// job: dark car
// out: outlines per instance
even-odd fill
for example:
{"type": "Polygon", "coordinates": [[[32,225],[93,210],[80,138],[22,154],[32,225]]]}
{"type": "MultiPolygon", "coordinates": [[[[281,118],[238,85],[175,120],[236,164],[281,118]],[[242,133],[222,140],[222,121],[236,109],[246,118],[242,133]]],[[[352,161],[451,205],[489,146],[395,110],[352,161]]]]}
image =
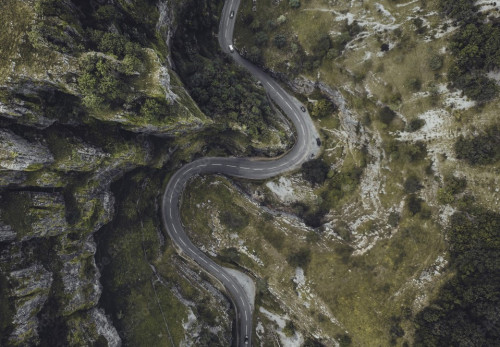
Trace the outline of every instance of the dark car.
{"type": "Polygon", "coordinates": [[[320,138],[316,138],[316,142],[318,146],[321,146],[321,142],[320,138]]]}
{"type": "Polygon", "coordinates": [[[304,106],[300,106],[300,108],[302,112],[306,112],[306,108],[304,106]]]}
{"type": "Polygon", "coordinates": [[[233,18],[235,13],[236,12],[232,11],[230,13],[230,18],[233,18]]]}

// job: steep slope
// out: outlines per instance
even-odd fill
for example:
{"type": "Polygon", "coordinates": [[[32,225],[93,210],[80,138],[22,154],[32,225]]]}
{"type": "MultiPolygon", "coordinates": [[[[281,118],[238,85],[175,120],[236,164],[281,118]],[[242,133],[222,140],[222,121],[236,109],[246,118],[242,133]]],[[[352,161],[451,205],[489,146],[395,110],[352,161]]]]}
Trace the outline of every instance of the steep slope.
{"type": "MultiPolygon", "coordinates": [[[[272,152],[282,151],[289,145],[290,131],[281,119],[270,119],[271,108],[269,104],[253,117],[258,124],[252,134],[237,126],[216,138],[226,120],[199,108],[174,71],[171,55],[171,39],[187,12],[184,1],[104,1],[6,0],[0,6],[0,239],[0,345],[119,345],[123,342],[135,345],[147,343],[154,345],[207,340],[230,340],[231,328],[227,300],[219,294],[214,299],[209,293],[217,291],[207,279],[199,281],[199,275],[173,253],[170,245],[164,241],[158,220],[156,199],[168,174],[182,163],[204,153],[235,154],[257,152],[267,154],[266,143],[275,142],[272,152]],[[277,135],[273,140],[256,135],[271,124],[277,135]],[[214,306],[226,306],[226,310],[211,312],[214,306]],[[189,283],[195,281],[201,284],[193,289],[189,283]]],[[[252,85],[254,98],[267,102],[261,89],[252,85]]]]}

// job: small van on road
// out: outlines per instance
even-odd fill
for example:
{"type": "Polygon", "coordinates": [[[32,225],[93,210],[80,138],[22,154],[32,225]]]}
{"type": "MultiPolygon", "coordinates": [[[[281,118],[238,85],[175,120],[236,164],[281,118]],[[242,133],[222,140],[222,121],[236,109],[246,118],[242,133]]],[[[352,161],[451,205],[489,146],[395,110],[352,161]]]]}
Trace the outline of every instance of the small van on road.
{"type": "Polygon", "coordinates": [[[233,45],[229,44],[231,45],[228,46],[231,53],[235,52],[234,51],[234,49],[233,45]]]}

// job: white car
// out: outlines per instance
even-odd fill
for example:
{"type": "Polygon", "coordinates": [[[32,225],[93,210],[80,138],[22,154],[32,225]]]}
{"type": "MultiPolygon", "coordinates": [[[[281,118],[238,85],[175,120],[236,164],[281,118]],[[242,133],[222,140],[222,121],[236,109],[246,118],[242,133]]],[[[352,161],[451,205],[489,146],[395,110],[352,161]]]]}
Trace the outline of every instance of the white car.
{"type": "Polygon", "coordinates": [[[233,45],[230,44],[228,47],[229,47],[229,50],[232,54],[234,52],[234,48],[233,45]]]}
{"type": "Polygon", "coordinates": [[[231,10],[230,15],[231,20],[234,16],[235,12],[233,11],[232,12],[231,10]]]}

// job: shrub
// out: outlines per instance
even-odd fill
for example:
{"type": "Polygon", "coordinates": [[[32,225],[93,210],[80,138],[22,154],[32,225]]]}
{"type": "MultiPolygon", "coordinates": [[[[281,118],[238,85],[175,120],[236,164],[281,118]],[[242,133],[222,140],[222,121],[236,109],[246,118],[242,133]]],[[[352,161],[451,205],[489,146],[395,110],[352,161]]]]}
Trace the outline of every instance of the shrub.
{"type": "Polygon", "coordinates": [[[406,83],[407,87],[412,91],[416,92],[420,90],[422,85],[422,83],[420,79],[416,77],[411,77],[413,78],[409,78],[406,83]]]}
{"type": "Polygon", "coordinates": [[[399,213],[395,212],[391,212],[388,218],[388,224],[393,227],[396,227],[399,223],[400,217],[399,213]]]}
{"type": "Polygon", "coordinates": [[[324,34],[319,37],[319,38],[317,42],[312,46],[312,50],[313,54],[314,54],[320,58],[322,58],[327,55],[328,52],[332,46],[332,42],[329,35],[328,34],[324,34]]]}
{"type": "Polygon", "coordinates": [[[416,194],[412,194],[407,197],[406,202],[406,206],[411,215],[413,216],[417,214],[422,210],[422,206],[423,200],[415,195],[416,194]]]}
{"type": "Polygon", "coordinates": [[[160,120],[164,118],[164,117],[168,115],[168,109],[169,105],[167,103],[164,99],[152,98],[147,98],[141,106],[140,110],[140,114],[144,117],[151,120],[160,120]]]}
{"type": "Polygon", "coordinates": [[[417,176],[411,175],[405,180],[404,184],[404,188],[406,193],[414,193],[418,191],[423,188],[417,176]]]}
{"type": "Polygon", "coordinates": [[[229,228],[236,231],[240,230],[246,227],[249,223],[249,216],[245,213],[239,213],[241,212],[236,213],[231,211],[224,211],[223,213],[222,211],[220,218],[221,222],[229,228]]]}
{"type": "Polygon", "coordinates": [[[466,160],[471,165],[482,165],[491,164],[500,160],[500,126],[497,125],[490,128],[487,133],[470,138],[465,138],[461,136],[455,143],[454,147],[457,158],[466,160]]]}
{"type": "Polygon", "coordinates": [[[336,337],[339,342],[339,346],[342,347],[348,347],[352,345],[352,340],[350,336],[346,334],[340,334],[336,336],[336,337]]]}
{"type": "Polygon", "coordinates": [[[321,99],[312,105],[311,115],[314,117],[321,118],[332,115],[332,113],[336,110],[336,106],[330,100],[326,99],[321,99]]]}
{"type": "Polygon", "coordinates": [[[220,259],[228,263],[232,263],[237,264],[240,260],[240,255],[237,248],[233,247],[229,247],[231,248],[226,248],[220,251],[219,256],[220,259]]]}
{"type": "Polygon", "coordinates": [[[300,5],[300,0],[289,0],[289,3],[290,7],[295,8],[299,8],[301,4],[300,5]]]}
{"type": "Polygon", "coordinates": [[[396,116],[396,114],[392,109],[387,106],[385,106],[379,111],[378,116],[379,120],[383,123],[387,125],[389,125],[393,120],[396,116]]]}
{"type": "Polygon", "coordinates": [[[455,199],[454,195],[461,193],[464,191],[467,185],[467,182],[465,178],[460,178],[453,176],[447,176],[443,179],[445,184],[444,187],[440,188],[437,193],[437,198],[439,203],[445,204],[449,204],[454,203],[455,199]]]}
{"type": "Polygon", "coordinates": [[[286,324],[284,328],[283,327],[283,332],[286,336],[290,337],[294,335],[295,333],[295,326],[293,322],[294,321],[289,320],[286,324]]]}
{"type": "Polygon", "coordinates": [[[261,27],[260,21],[256,18],[255,18],[250,25],[251,26],[249,26],[252,31],[255,32],[259,31],[259,30],[261,27]]]}
{"type": "Polygon", "coordinates": [[[433,71],[437,71],[441,69],[443,65],[443,57],[439,55],[435,54],[433,55],[432,55],[428,62],[429,68],[433,71]]]}
{"type": "MultiPolygon", "coordinates": [[[[287,19],[285,15],[281,15],[277,18],[276,23],[278,25],[280,25],[286,22],[287,19]]],[[[272,23],[270,23],[270,26],[273,27],[272,23]]]]}
{"type": "Polygon", "coordinates": [[[424,126],[426,122],[422,119],[416,118],[417,119],[412,119],[409,123],[407,127],[407,131],[412,132],[414,132],[418,130],[424,126]]]}

